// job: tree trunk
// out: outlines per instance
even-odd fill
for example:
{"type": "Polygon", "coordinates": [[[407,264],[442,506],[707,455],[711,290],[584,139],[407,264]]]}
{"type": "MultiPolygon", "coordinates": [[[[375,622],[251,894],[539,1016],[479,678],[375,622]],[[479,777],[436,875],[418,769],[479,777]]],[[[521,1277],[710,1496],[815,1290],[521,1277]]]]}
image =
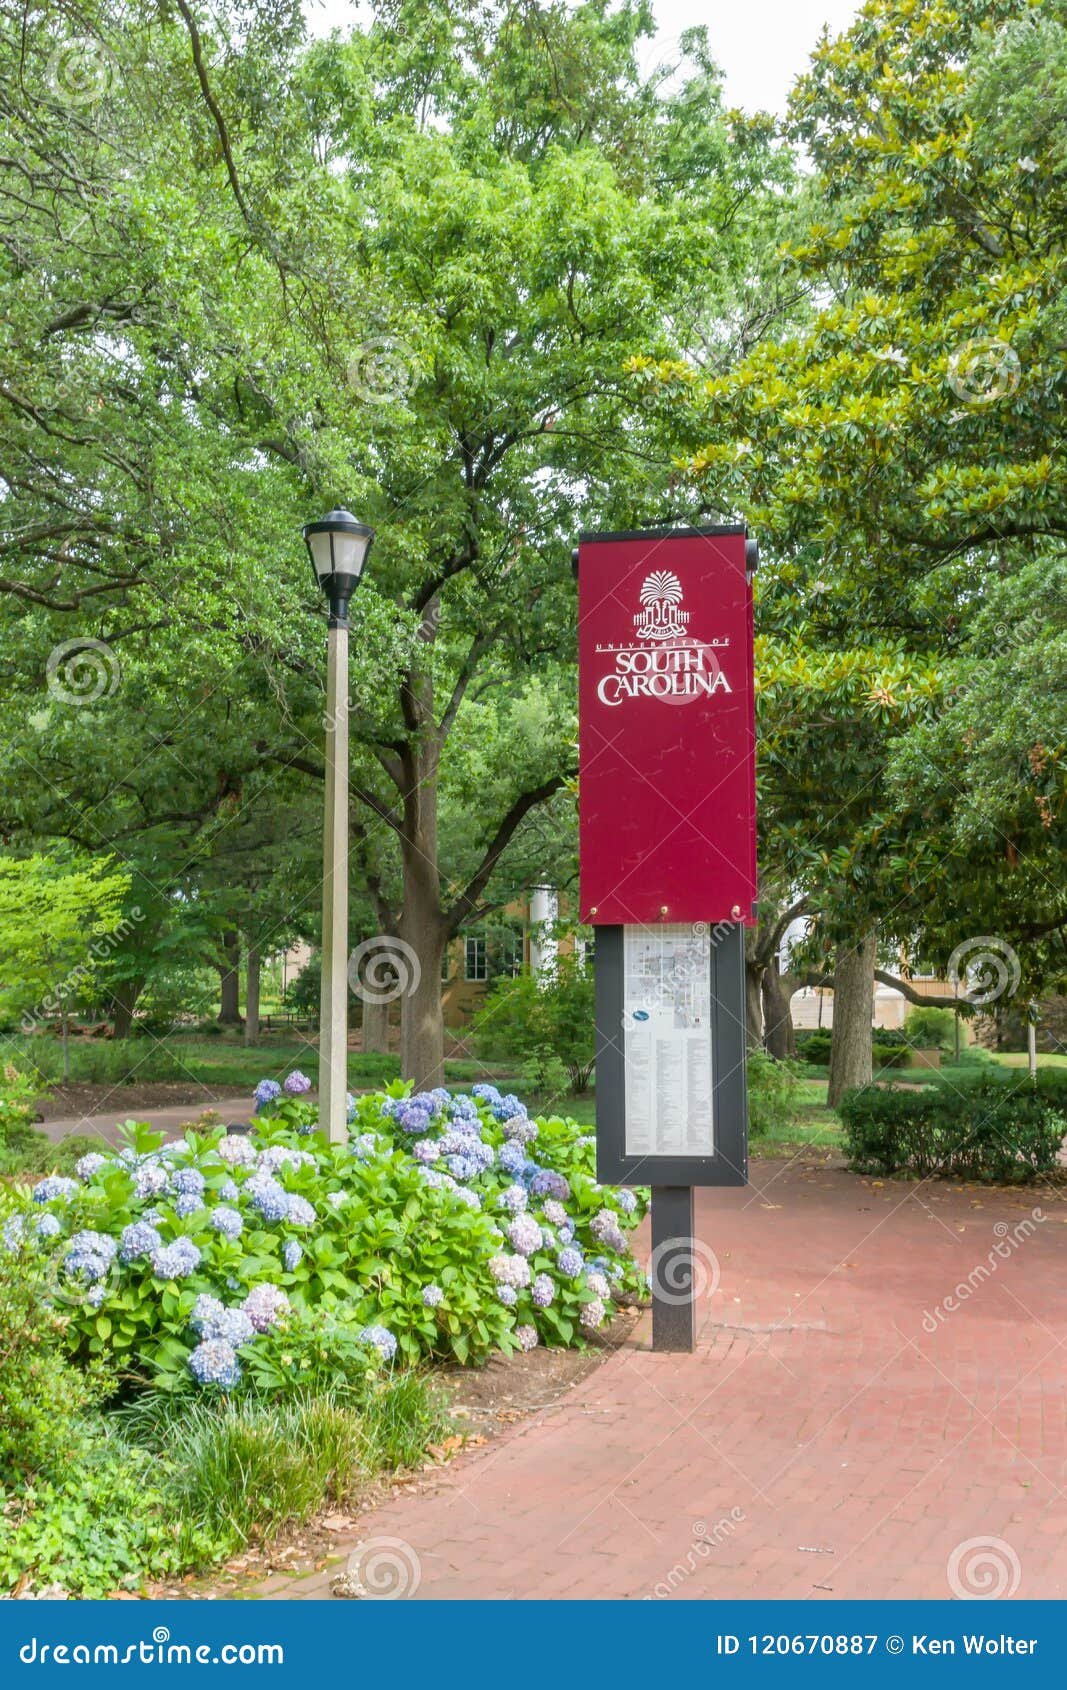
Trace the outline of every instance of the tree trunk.
{"type": "Polygon", "coordinates": [[[765,969],[762,980],[762,1004],[764,1028],[764,1043],[769,1054],[781,1061],[795,1055],[795,1040],[790,1009],[791,992],[784,989],[776,960],[772,960],[765,969]]]}
{"type": "Polygon", "coordinates": [[[69,1016],[66,1002],[63,1003],[61,1024],[62,1028],[62,1058],[63,1080],[64,1084],[70,1083],[69,1030],[69,1016]]]}
{"type": "Polygon", "coordinates": [[[256,1045],[259,1039],[260,1021],[260,990],[261,956],[259,944],[249,943],[246,960],[246,984],[244,1040],[247,1045],[256,1045]]]}
{"type": "Polygon", "coordinates": [[[838,949],[834,978],[832,1041],[830,1059],[828,1104],[835,1107],[846,1090],[870,1084],[872,1077],[872,1038],[874,975],[878,936],[872,931],[852,945],[838,949]]]}
{"type": "Polygon", "coordinates": [[[145,983],[144,975],[122,982],[113,990],[111,997],[111,1007],[114,1024],[114,1034],[116,1039],[125,1038],[130,1035],[135,1009],[145,983]]]}
{"type": "Polygon", "coordinates": [[[364,1001],[362,1008],[362,1050],[366,1053],[370,1052],[383,1053],[388,1051],[389,1002],[383,1003],[364,1001]]]}
{"type": "Polygon", "coordinates": [[[747,1049],[758,1049],[762,1047],[763,1019],[761,994],[762,980],[765,964],[757,957],[757,937],[754,930],[746,929],[744,937],[745,951],[745,999],[746,1015],[745,1036],[747,1049]]]}
{"type": "Polygon", "coordinates": [[[404,823],[401,841],[403,876],[403,908],[398,926],[400,939],[409,953],[397,955],[398,991],[401,1001],[401,1074],[420,1090],[444,1085],[444,1028],[441,989],[442,958],[447,936],[445,919],[441,908],[437,831],[437,788],[439,748],[436,740],[427,737],[408,748],[413,777],[404,796],[404,823]]]}
{"type": "Polygon", "coordinates": [[[219,1020],[223,1025],[240,1025],[240,940],[236,929],[228,929],[223,937],[222,946],[225,960],[220,964],[220,1007],[219,1020]]]}

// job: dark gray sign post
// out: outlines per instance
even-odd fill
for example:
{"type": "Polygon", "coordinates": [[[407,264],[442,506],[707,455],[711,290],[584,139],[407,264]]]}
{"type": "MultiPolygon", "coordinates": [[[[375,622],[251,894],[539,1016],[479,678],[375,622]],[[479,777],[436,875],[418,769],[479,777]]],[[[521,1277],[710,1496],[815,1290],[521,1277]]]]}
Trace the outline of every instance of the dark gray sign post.
{"type": "Polygon", "coordinates": [[[744,929],[740,923],[697,923],[666,927],[603,927],[597,930],[595,961],[597,1044],[597,1178],[604,1183],[652,1186],[650,1282],[653,1302],[653,1349],[685,1352],[695,1347],[694,1304],[707,1268],[695,1239],[693,1189],[697,1185],[742,1186],[747,1183],[747,1125],[745,1063],[744,929]]]}

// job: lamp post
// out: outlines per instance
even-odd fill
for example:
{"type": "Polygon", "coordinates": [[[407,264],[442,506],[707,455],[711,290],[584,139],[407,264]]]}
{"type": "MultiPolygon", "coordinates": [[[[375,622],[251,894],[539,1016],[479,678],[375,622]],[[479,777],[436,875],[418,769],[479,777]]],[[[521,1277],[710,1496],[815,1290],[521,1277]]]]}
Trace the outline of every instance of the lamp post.
{"type": "Polygon", "coordinates": [[[325,728],[325,778],[319,1082],[319,1125],[331,1142],[344,1142],[347,1132],[348,789],[348,604],[360,581],[375,531],[339,508],[302,529],[315,576],[329,603],[327,689],[325,728]]]}

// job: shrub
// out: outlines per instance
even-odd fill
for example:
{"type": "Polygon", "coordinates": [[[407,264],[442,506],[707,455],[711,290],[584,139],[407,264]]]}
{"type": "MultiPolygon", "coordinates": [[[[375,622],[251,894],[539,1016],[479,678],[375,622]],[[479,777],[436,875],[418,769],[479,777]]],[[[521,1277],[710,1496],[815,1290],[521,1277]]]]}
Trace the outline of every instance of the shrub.
{"type": "Polygon", "coordinates": [[[883,1068],[906,1066],[911,1056],[910,1047],[902,1044],[883,1043],[880,1038],[872,1044],[872,1065],[876,1071],[883,1068]]]}
{"type": "Polygon", "coordinates": [[[494,1349],[580,1343],[610,1315],[614,1295],[635,1295],[644,1285],[623,1238],[644,1212],[642,1197],[600,1187],[595,1180],[593,1141],[575,1122],[560,1117],[531,1121],[519,1100],[479,1084],[472,1099],[441,1090],[409,1098],[402,1086],[353,1100],[350,1142],[330,1145],[317,1131],[302,1076],[290,1076],[285,1093],[270,1081],[256,1089],[260,1110],[252,1137],[190,1133],[168,1145],[146,1126],[131,1129],[125,1149],[81,1162],[76,1180],[43,1180],[30,1195],[9,1194],[11,1247],[47,1254],[58,1267],[72,1343],[80,1356],[106,1358],[126,1378],[171,1390],[256,1388],[277,1394],[339,1379],[357,1389],[370,1366],[393,1358],[451,1357],[462,1363],[484,1360],[494,1349]],[[53,1237],[37,1236],[43,1215],[53,1237]]]}
{"type": "Polygon", "coordinates": [[[484,1009],[473,1029],[477,1052],[488,1060],[565,1064],[574,1092],[584,1092],[593,1073],[595,1051],[593,971],[585,963],[570,955],[558,956],[551,974],[532,975],[528,970],[514,978],[499,980],[487,998],[484,1009]]]}
{"type": "Polygon", "coordinates": [[[58,1472],[70,1463],[83,1441],[81,1418],[105,1388],[98,1372],[86,1374],[72,1364],[65,1345],[66,1319],[52,1306],[56,1289],[54,1269],[40,1258],[20,1251],[19,1258],[0,1278],[0,1484],[6,1487],[26,1482],[39,1472],[58,1472]]]}
{"type": "Polygon", "coordinates": [[[829,1064],[832,1035],[831,1029],[817,1029],[810,1032],[802,1041],[798,1039],[798,1053],[804,1061],[816,1065],[823,1066],[829,1064]]]}
{"type": "Polygon", "coordinates": [[[1026,1082],[1011,1084],[982,1078],[962,1088],[918,1087],[897,1090],[869,1087],[847,1093],[839,1106],[850,1165],[857,1172],[889,1174],[905,1172],[924,1177],[934,1175],[1011,1183],[1053,1171],[1067,1127],[1067,1116],[1049,1098],[1026,1082]]]}
{"type": "Polygon", "coordinates": [[[770,1134],[779,1136],[793,1123],[800,1086],[799,1072],[794,1064],[777,1060],[762,1050],[752,1049],[747,1056],[747,1092],[749,1131],[754,1138],[770,1134]]]}
{"type": "Polygon", "coordinates": [[[947,1050],[954,1046],[955,1013],[951,1010],[934,1006],[912,1006],[906,1014],[903,1031],[911,1047],[947,1050]]]}

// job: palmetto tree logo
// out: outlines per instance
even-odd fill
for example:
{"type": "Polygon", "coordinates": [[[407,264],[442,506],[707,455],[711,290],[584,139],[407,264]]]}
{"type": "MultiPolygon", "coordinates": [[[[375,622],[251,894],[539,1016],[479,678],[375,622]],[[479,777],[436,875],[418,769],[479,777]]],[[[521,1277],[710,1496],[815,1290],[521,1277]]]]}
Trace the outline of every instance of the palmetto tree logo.
{"type": "Polygon", "coordinates": [[[663,642],[685,638],[690,613],[678,609],[683,596],[681,583],[676,575],[669,571],[657,571],[646,577],[640,592],[640,599],[643,609],[634,616],[634,627],[639,638],[656,642],[663,642]]]}

